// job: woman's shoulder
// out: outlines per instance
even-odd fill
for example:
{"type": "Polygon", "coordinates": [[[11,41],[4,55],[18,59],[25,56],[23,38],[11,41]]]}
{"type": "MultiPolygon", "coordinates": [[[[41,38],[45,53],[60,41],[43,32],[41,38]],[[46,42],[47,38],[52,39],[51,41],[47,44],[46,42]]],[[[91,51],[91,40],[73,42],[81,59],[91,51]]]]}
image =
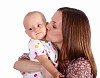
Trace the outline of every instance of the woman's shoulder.
{"type": "Polygon", "coordinates": [[[76,59],[75,59],[70,62],[71,65],[84,65],[82,64],[86,65],[90,65],[89,60],[84,58],[85,57],[81,57],[76,59]]]}
{"type": "Polygon", "coordinates": [[[91,78],[92,76],[91,71],[91,67],[90,62],[86,59],[82,57],[80,57],[80,58],[72,60],[73,61],[69,62],[67,70],[67,74],[69,74],[66,76],[72,77],[72,76],[76,78],[76,77],[80,78],[82,78],[86,77],[91,78]],[[79,77],[79,76],[80,76],[81,77],[79,77]]]}
{"type": "Polygon", "coordinates": [[[82,57],[81,57],[77,59],[75,59],[69,62],[68,67],[69,68],[70,67],[74,67],[79,68],[82,67],[80,68],[84,67],[82,68],[87,67],[91,68],[91,66],[89,60],[86,59],[82,57]]]}

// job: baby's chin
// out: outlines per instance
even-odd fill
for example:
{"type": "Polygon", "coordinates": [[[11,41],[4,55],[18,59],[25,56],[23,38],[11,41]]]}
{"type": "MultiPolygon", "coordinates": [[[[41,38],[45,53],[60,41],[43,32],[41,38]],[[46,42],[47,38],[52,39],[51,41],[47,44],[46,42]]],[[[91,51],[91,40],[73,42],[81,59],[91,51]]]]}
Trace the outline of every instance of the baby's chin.
{"type": "Polygon", "coordinates": [[[46,38],[36,38],[39,40],[46,41],[46,38]]]}
{"type": "Polygon", "coordinates": [[[35,37],[39,40],[44,40],[45,39],[46,41],[46,37],[44,35],[40,35],[35,37]]]}
{"type": "Polygon", "coordinates": [[[36,36],[31,37],[32,39],[36,40],[37,39],[36,36]]]}

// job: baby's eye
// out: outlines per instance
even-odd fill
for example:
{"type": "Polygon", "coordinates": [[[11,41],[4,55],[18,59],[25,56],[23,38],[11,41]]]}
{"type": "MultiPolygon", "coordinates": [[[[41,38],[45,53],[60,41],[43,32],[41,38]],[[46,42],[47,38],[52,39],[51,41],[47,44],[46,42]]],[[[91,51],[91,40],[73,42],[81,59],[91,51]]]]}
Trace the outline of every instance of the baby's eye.
{"type": "Polygon", "coordinates": [[[32,28],[29,28],[29,30],[32,30],[32,28]]]}
{"type": "Polygon", "coordinates": [[[38,27],[41,27],[42,25],[43,24],[38,24],[37,28],[38,27]]]}

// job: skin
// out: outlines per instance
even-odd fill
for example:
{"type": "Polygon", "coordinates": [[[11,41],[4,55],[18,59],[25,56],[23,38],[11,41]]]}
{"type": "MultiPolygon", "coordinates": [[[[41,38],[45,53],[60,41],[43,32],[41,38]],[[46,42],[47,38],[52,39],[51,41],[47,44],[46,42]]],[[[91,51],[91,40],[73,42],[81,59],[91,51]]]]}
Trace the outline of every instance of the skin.
{"type": "Polygon", "coordinates": [[[46,39],[48,41],[50,41],[57,45],[57,46],[60,50],[62,45],[63,40],[62,33],[62,13],[59,11],[57,11],[53,16],[50,23],[47,25],[47,31],[48,29],[46,39]]]}
{"type": "MultiPolygon", "coordinates": [[[[54,43],[59,47],[57,48],[61,48],[63,39],[62,36],[62,29],[61,31],[62,27],[62,13],[60,12],[56,12],[52,18],[52,22],[51,20],[50,24],[47,25],[47,31],[48,29],[46,38],[48,42],[49,41],[50,41],[54,43]]],[[[35,17],[34,15],[34,19],[36,19],[34,23],[34,24],[33,23],[32,19],[33,19],[31,16],[30,20],[28,16],[27,16],[24,21],[24,25],[26,34],[30,37],[36,39],[34,38],[38,39],[45,40],[44,36],[45,37],[44,33],[45,35],[46,31],[46,28],[43,27],[46,25],[41,22],[39,22],[40,24],[35,23],[36,22],[43,19],[37,18],[37,14],[35,17]],[[44,26],[41,26],[42,23],[44,26]]],[[[29,71],[30,68],[32,73],[32,71],[31,67],[33,66],[33,68],[35,71],[39,71],[38,69],[39,66],[40,65],[41,69],[40,67],[40,71],[43,71],[44,71],[44,69],[40,64],[37,64],[37,67],[36,65],[36,63],[32,62],[28,62],[30,61],[28,59],[25,63],[25,60],[23,60],[19,61],[21,60],[17,61],[14,65],[14,68],[18,70],[22,71],[26,72],[24,71],[30,72],[30,69],[29,71]],[[27,64],[27,68],[23,68],[26,67],[27,64]],[[34,67],[34,65],[35,66],[35,70],[34,67]],[[36,68],[38,68],[37,70],[36,68]],[[29,66],[29,69],[28,68],[29,66]]],[[[47,56],[44,57],[40,56],[41,57],[37,57],[37,58],[42,65],[48,70],[49,70],[54,77],[55,78],[59,78],[59,76],[61,77],[65,77],[63,75],[56,70],[54,69],[56,68],[52,65],[50,65],[50,61],[49,62],[47,56]],[[49,64],[48,66],[45,66],[46,65],[45,63],[49,64]],[[44,61],[44,62],[41,61],[45,60],[44,61]],[[51,71],[54,70],[55,70],[55,71],[51,71]],[[50,69],[51,68],[53,69],[50,69]]]]}
{"type": "MultiPolygon", "coordinates": [[[[96,75],[97,75],[97,69],[96,68],[95,62],[92,54],[92,55],[90,47],[91,45],[89,45],[91,43],[89,42],[90,41],[90,31],[88,27],[86,27],[86,29],[85,30],[87,31],[83,37],[82,35],[76,34],[77,32],[80,32],[82,34],[83,28],[81,29],[81,27],[79,28],[79,31],[78,31],[75,29],[75,31],[74,31],[74,28],[72,26],[82,26],[83,27],[83,26],[89,26],[89,23],[87,17],[84,16],[84,13],[81,12],[81,11],[78,10],[67,8],[66,7],[65,8],[60,8],[60,9],[58,9],[58,11],[56,11],[56,13],[53,16],[50,23],[47,25],[47,29],[48,31],[47,31],[47,35],[46,38],[49,41],[53,42],[58,48],[60,50],[60,53],[59,54],[61,53],[62,56],[63,57],[63,54],[65,57],[68,57],[69,60],[72,60],[77,57],[76,56],[78,57],[83,56],[84,57],[85,56],[86,59],[88,59],[90,61],[93,72],[92,72],[93,73],[93,78],[96,78],[96,75]],[[71,33],[71,36],[73,36],[71,40],[71,42],[74,42],[76,39],[79,39],[80,40],[80,42],[82,45],[79,45],[80,47],[83,47],[83,51],[82,51],[83,53],[82,54],[80,53],[77,54],[77,52],[74,52],[72,51],[73,50],[73,46],[75,43],[74,44],[72,43],[71,44],[73,44],[73,45],[70,45],[70,43],[67,45],[67,42],[70,42],[70,41],[68,41],[66,39],[70,40],[70,37],[69,37],[71,33]],[[63,24],[62,24],[62,12],[64,16],[66,16],[65,14],[68,13],[68,16],[69,16],[68,19],[66,17],[63,18],[64,21],[63,21],[63,24]],[[62,29],[64,30],[63,33],[67,33],[68,32],[69,35],[68,37],[66,35],[62,34],[62,29]],[[68,24],[68,26],[67,27],[69,27],[71,25],[71,27],[69,28],[70,30],[66,29],[65,25],[67,25],[68,24]],[[67,50],[67,46],[69,47],[70,50],[70,47],[71,47],[71,51],[69,51],[67,50]],[[76,15],[79,14],[79,16],[77,20],[77,16],[76,15]],[[65,27],[65,31],[64,28],[62,28],[63,25],[65,27]],[[70,22],[66,22],[70,20],[71,20],[70,22]],[[81,37],[84,38],[84,40],[83,39],[81,39],[81,37]],[[75,15],[72,13],[75,12],[75,15]],[[74,17],[75,16],[75,19],[71,17],[74,17]],[[64,55],[64,53],[66,52],[66,54],[64,55]],[[63,43],[63,42],[66,42],[66,43],[63,43]],[[72,16],[71,14],[73,14],[72,16]],[[82,15],[80,15],[81,13],[82,15]],[[81,16],[83,17],[81,18],[81,16]],[[74,25],[74,23],[76,24],[74,25]],[[75,32],[74,34],[73,32],[75,32]],[[75,40],[73,40],[75,38],[75,40]],[[83,41],[81,42],[81,40],[83,41]],[[80,38],[77,37],[80,37],[80,38]],[[71,53],[71,56],[70,53],[71,53]],[[67,11],[68,10],[68,12],[67,11]],[[81,20],[79,21],[79,20],[81,20]],[[73,22],[71,23],[71,22],[73,22]],[[70,32],[70,31],[72,31],[70,32]],[[86,35],[86,34],[88,34],[86,35]],[[74,35],[76,35],[74,36],[74,35]],[[86,38],[86,40],[85,39],[86,38]],[[69,52],[67,53],[67,52],[69,52]],[[75,55],[77,55],[75,56],[75,55]],[[75,57],[73,58],[73,57],[75,57]],[[71,13],[70,12],[71,12],[71,13]],[[78,12],[78,13],[77,12],[78,12]],[[73,15],[74,15],[74,16],[73,15]],[[72,19],[72,20],[71,19],[72,19]],[[84,20],[83,19],[84,19],[84,20]],[[81,21],[81,22],[80,21],[81,21]],[[76,23],[75,22],[76,22],[76,23]],[[73,25],[72,24],[73,24],[73,25]],[[85,24],[85,25],[84,25],[85,24]],[[77,31],[77,32],[76,32],[77,31]],[[64,38],[64,39],[63,39],[64,38]],[[63,45],[62,45],[63,44],[63,45]],[[84,46],[83,46],[84,45],[84,46]],[[74,55],[73,55],[74,54],[74,55]],[[68,56],[67,56],[68,55],[68,56]],[[72,57],[71,57],[72,56],[72,57]]],[[[76,51],[78,48],[77,47],[78,44],[74,46],[75,49],[74,51],[76,51]]],[[[60,66],[62,65],[62,69],[65,66],[61,63],[60,66]]],[[[58,61],[59,59],[64,59],[60,57],[60,58],[58,58],[58,61]]],[[[33,67],[36,67],[33,65],[33,67]]],[[[59,78],[59,76],[56,77],[59,78]]],[[[75,72],[74,74],[77,73],[75,72]]],[[[78,41],[76,41],[77,43],[78,41]]],[[[83,73],[82,76],[83,76],[83,73]]],[[[81,51],[79,50],[79,51],[81,51]]],[[[34,70],[36,70],[34,69],[34,70]]],[[[62,71],[64,71],[62,70],[62,71]]],[[[79,71],[79,72],[81,72],[79,71]]],[[[69,74],[71,74],[69,73],[69,74]]],[[[76,28],[76,27],[75,27],[76,28]]],[[[60,62],[60,61],[59,61],[60,62]]],[[[64,63],[65,64],[65,63],[64,63]]]]}
{"type": "Polygon", "coordinates": [[[46,23],[42,21],[42,20],[41,16],[37,13],[32,14],[34,15],[29,15],[25,17],[24,22],[25,31],[28,36],[33,39],[45,40],[46,30],[46,23]]]}

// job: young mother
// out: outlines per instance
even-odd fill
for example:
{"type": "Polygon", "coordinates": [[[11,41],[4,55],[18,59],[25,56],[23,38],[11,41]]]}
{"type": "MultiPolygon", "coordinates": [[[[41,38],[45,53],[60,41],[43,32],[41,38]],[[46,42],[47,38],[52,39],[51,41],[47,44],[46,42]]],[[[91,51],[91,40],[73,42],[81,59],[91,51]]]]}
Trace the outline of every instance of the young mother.
{"type": "MultiPolygon", "coordinates": [[[[91,50],[91,33],[90,28],[89,21],[85,13],[80,10],[73,8],[66,7],[62,7],[57,10],[52,18],[50,23],[47,26],[47,30],[48,28],[46,39],[49,41],[53,42],[57,47],[59,51],[58,62],[59,62],[58,69],[61,73],[65,75],[65,78],[96,78],[97,72],[95,61],[91,50]]],[[[43,69],[43,67],[39,64],[32,62],[28,60],[19,60],[14,64],[14,68],[21,71],[39,71],[43,69]]],[[[58,76],[57,78],[59,78],[58,76]]]]}

